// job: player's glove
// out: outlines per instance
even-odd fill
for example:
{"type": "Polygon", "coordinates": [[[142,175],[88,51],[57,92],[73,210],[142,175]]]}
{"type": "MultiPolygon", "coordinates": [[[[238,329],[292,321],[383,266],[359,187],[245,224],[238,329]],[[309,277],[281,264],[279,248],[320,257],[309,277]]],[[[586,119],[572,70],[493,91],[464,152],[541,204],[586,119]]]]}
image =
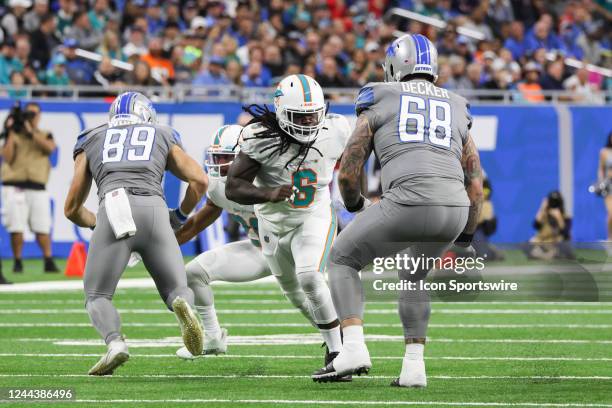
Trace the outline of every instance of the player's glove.
{"type": "Polygon", "coordinates": [[[182,212],[179,207],[175,209],[170,209],[169,212],[169,217],[171,226],[174,232],[180,229],[184,224],[187,220],[188,216],[182,213],[182,212]]]}
{"type": "Polygon", "coordinates": [[[361,195],[357,204],[353,207],[345,206],[348,212],[353,213],[360,213],[364,211],[370,206],[372,205],[372,202],[368,199],[362,195],[361,195]]]}
{"type": "Polygon", "coordinates": [[[466,258],[472,258],[476,257],[476,252],[472,245],[472,242],[474,234],[469,234],[462,232],[454,242],[454,249],[458,256],[466,258]]]}

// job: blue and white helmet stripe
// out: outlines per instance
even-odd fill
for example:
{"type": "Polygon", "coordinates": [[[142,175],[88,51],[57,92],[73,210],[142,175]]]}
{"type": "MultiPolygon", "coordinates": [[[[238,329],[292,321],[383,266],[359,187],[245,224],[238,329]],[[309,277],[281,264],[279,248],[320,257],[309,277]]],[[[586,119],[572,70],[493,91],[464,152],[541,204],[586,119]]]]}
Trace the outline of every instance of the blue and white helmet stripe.
{"type": "Polygon", "coordinates": [[[119,95],[112,104],[109,113],[109,123],[116,125],[140,123],[156,123],[156,112],[150,100],[145,96],[137,92],[126,92],[119,95]]]}
{"type": "Polygon", "coordinates": [[[434,45],[424,36],[420,34],[406,34],[392,42],[387,49],[384,68],[385,70],[385,81],[389,82],[400,81],[408,75],[415,74],[426,74],[431,75],[434,81],[437,79],[438,64],[437,59],[437,51],[434,45]]]}

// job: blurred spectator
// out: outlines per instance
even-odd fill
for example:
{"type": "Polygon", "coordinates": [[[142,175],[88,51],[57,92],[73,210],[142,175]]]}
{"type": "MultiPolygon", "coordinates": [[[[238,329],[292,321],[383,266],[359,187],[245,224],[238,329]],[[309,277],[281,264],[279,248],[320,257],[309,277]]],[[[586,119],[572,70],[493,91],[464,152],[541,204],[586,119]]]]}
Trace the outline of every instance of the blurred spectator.
{"type": "Polygon", "coordinates": [[[148,25],[149,35],[159,35],[165,26],[165,19],[164,21],[161,5],[159,0],[148,0],[148,6],[146,12],[147,23],[148,25]]]}
{"type": "Polygon", "coordinates": [[[92,83],[93,75],[96,66],[89,60],[79,58],[76,54],[76,50],[79,44],[76,40],[70,38],[65,40],[62,48],[62,52],[66,60],[66,70],[71,83],[85,85],[92,83]]]}
{"type": "Polygon", "coordinates": [[[135,62],[133,70],[128,77],[128,83],[132,84],[139,87],[154,86],[160,85],[152,76],[150,66],[144,61],[139,60],[135,62]]]}
{"type": "Polygon", "coordinates": [[[47,66],[54,50],[60,43],[60,42],[55,33],[56,27],[55,17],[51,13],[40,16],[40,25],[30,36],[32,66],[39,70],[44,70],[47,66]]]}
{"type": "Polygon", "coordinates": [[[564,65],[562,60],[558,59],[549,63],[546,69],[546,73],[539,82],[543,90],[564,90],[563,83],[564,65]]]}
{"type": "Polygon", "coordinates": [[[518,60],[525,55],[528,45],[524,35],[524,24],[520,21],[513,21],[510,25],[510,36],[506,40],[503,47],[510,50],[514,59],[518,60]]]}
{"type": "Polygon", "coordinates": [[[11,87],[9,88],[8,93],[9,98],[16,100],[22,99],[27,96],[27,92],[24,88],[26,81],[24,74],[20,71],[13,71],[10,75],[10,83],[11,87]]]}
{"type": "Polygon", "coordinates": [[[538,49],[544,49],[548,51],[555,50],[563,50],[564,48],[559,40],[558,36],[553,32],[552,32],[549,24],[546,20],[540,19],[534,26],[526,36],[526,50],[532,52],[538,49]]]}
{"type": "Polygon", "coordinates": [[[553,191],[544,198],[536,215],[533,226],[537,231],[536,235],[532,238],[526,246],[525,251],[528,258],[548,260],[555,259],[575,259],[570,243],[571,219],[565,212],[564,207],[564,201],[562,195],[557,191],[553,191]]]}
{"type": "Polygon", "coordinates": [[[122,72],[113,66],[110,58],[104,57],[100,63],[97,70],[94,73],[94,84],[107,88],[110,86],[116,85],[121,83],[122,76],[122,72]]]}
{"type": "Polygon", "coordinates": [[[466,70],[467,76],[468,82],[469,80],[469,85],[467,89],[475,89],[480,88],[482,81],[482,66],[477,63],[473,63],[468,66],[466,70]]]}
{"type": "Polygon", "coordinates": [[[129,35],[129,40],[126,45],[122,48],[122,52],[128,59],[134,55],[138,56],[145,55],[148,51],[148,50],[145,44],[145,36],[144,31],[138,28],[131,28],[129,35]]]}
{"type": "Polygon", "coordinates": [[[100,44],[102,39],[102,35],[100,31],[97,31],[92,28],[89,17],[85,11],[79,11],[74,14],[71,27],[66,30],[66,37],[75,39],[78,43],[79,47],[93,52],[100,44]]]}
{"type": "Polygon", "coordinates": [[[42,17],[49,13],[48,0],[34,0],[34,5],[31,11],[27,12],[24,17],[23,27],[27,32],[32,32],[38,29],[41,24],[42,17]]]}
{"type": "Polygon", "coordinates": [[[57,12],[57,29],[61,36],[64,37],[71,26],[73,21],[74,15],[77,10],[77,6],[74,0],[59,0],[59,9],[57,12]]]}
{"type": "Polygon", "coordinates": [[[246,70],[241,79],[244,86],[249,87],[264,87],[269,86],[269,82],[266,80],[266,76],[262,75],[263,69],[262,63],[258,61],[252,61],[248,66],[246,70]]]}
{"type": "Polygon", "coordinates": [[[238,61],[234,59],[229,59],[226,65],[226,74],[229,81],[234,85],[238,86],[242,86],[242,77],[243,71],[242,67],[238,61]]]}
{"type": "Polygon", "coordinates": [[[600,22],[591,22],[586,25],[585,30],[576,40],[576,46],[580,47],[583,54],[583,58],[587,61],[596,64],[600,64],[604,53],[610,52],[609,46],[607,49],[602,45],[601,40],[604,34],[604,24],[600,22]]]}
{"type": "Polygon", "coordinates": [[[7,39],[2,45],[0,57],[0,84],[8,84],[10,81],[10,76],[13,71],[21,71],[23,67],[19,60],[16,58],[15,51],[15,45],[13,39],[7,39]]]}
{"type": "Polygon", "coordinates": [[[8,36],[14,37],[18,31],[24,28],[24,20],[27,10],[32,4],[32,0],[9,0],[8,2],[9,12],[3,16],[0,22],[1,27],[3,28],[8,36]]]}
{"type": "Polygon", "coordinates": [[[163,45],[163,41],[161,37],[152,37],[149,41],[148,53],[140,58],[149,65],[153,77],[160,83],[167,84],[174,80],[174,68],[171,61],[164,56],[163,45]]]}
{"type": "Polygon", "coordinates": [[[127,58],[122,49],[121,50],[121,46],[119,37],[116,32],[110,30],[106,30],[103,35],[102,40],[100,46],[97,51],[99,53],[104,57],[125,61],[127,58]]]}
{"type": "Polygon", "coordinates": [[[2,185],[3,224],[10,234],[14,260],[13,272],[23,272],[22,256],[23,242],[23,235],[27,226],[36,236],[37,241],[44,255],[44,272],[60,272],[53,260],[51,250],[50,230],[51,226],[51,205],[49,196],[46,189],[51,167],[49,157],[57,147],[51,133],[39,128],[41,113],[40,106],[36,103],[29,103],[23,109],[28,112],[30,116],[17,120],[18,115],[10,114],[5,123],[6,141],[2,149],[3,162],[1,170],[2,185]]]}
{"type": "Polygon", "coordinates": [[[537,64],[533,62],[530,62],[526,64],[524,71],[524,80],[517,84],[517,88],[520,92],[522,100],[536,103],[544,101],[544,97],[542,93],[542,88],[539,83],[540,70],[537,64]]]}
{"type": "Polygon", "coordinates": [[[56,54],[51,61],[51,65],[49,69],[47,69],[45,76],[45,82],[49,85],[66,86],[70,84],[70,79],[67,73],[66,68],[66,59],[63,54],[56,54]]]}
{"type": "Polygon", "coordinates": [[[449,64],[451,69],[451,76],[448,82],[448,88],[453,90],[462,89],[472,89],[473,87],[472,83],[469,80],[466,75],[466,65],[465,60],[461,57],[456,55],[452,55],[449,60],[449,64]]]}
{"type": "Polygon", "coordinates": [[[222,58],[218,57],[214,57],[209,60],[207,67],[198,74],[193,81],[193,85],[225,85],[229,84],[229,81],[225,75],[224,68],[224,62],[222,58]]]}
{"type": "Polygon", "coordinates": [[[111,19],[112,15],[110,8],[109,0],[94,0],[92,9],[87,13],[91,28],[95,31],[99,33],[103,32],[106,26],[107,22],[111,19]]]}
{"type": "Polygon", "coordinates": [[[321,73],[316,77],[317,82],[324,88],[338,88],[350,86],[354,86],[356,85],[344,79],[338,69],[337,62],[334,58],[328,57],[323,60],[321,73]]]}
{"type": "Polygon", "coordinates": [[[576,71],[576,73],[568,78],[563,82],[564,88],[572,93],[573,101],[585,103],[599,103],[603,102],[601,95],[597,94],[598,89],[596,85],[589,82],[589,73],[585,68],[581,68],[576,71]]]}

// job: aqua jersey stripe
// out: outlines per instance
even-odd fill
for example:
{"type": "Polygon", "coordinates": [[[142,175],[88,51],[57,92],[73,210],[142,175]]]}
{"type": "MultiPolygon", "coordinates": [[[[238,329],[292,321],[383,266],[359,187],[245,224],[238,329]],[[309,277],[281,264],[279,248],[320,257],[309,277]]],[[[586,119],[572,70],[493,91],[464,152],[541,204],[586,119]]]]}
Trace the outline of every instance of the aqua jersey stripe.
{"type": "Polygon", "coordinates": [[[327,261],[328,256],[333,243],[337,226],[335,209],[331,208],[331,218],[332,216],[330,228],[328,234],[326,238],[326,243],[325,247],[319,266],[319,271],[322,272],[324,271],[327,261]]]}
{"type": "Polygon", "coordinates": [[[304,102],[312,102],[312,99],[310,86],[305,76],[301,74],[297,75],[301,83],[304,93],[304,102]]]}

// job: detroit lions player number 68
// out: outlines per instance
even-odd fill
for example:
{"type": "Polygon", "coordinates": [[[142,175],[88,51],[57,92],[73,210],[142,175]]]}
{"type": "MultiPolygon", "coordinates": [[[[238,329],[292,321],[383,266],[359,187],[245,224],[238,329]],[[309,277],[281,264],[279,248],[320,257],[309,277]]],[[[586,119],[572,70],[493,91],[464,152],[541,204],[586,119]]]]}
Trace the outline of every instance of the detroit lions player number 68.
{"type": "MultiPolygon", "coordinates": [[[[368,83],[360,92],[356,103],[357,125],[343,154],[338,178],[342,196],[348,211],[361,212],[339,236],[332,248],[328,270],[333,300],[341,320],[344,334],[343,349],[333,362],[313,374],[314,381],[326,381],[351,373],[367,373],[371,366],[370,356],[364,340],[363,327],[363,289],[359,272],[375,258],[386,257],[406,250],[414,257],[437,258],[453,243],[468,247],[476,227],[482,201],[482,180],[478,153],[470,136],[471,118],[467,101],[460,96],[434,85],[437,77],[437,53],[433,44],[423,35],[406,35],[392,42],[388,48],[385,61],[385,83],[368,83]],[[361,194],[358,176],[373,149],[381,164],[383,192],[381,201],[370,206],[361,194]]],[[[392,385],[423,388],[427,384],[423,354],[430,311],[429,295],[426,291],[406,289],[400,293],[398,309],[404,329],[406,351],[400,376],[392,385]]],[[[424,279],[428,271],[423,267],[415,271],[399,270],[399,279],[415,282],[424,279]]]]}

